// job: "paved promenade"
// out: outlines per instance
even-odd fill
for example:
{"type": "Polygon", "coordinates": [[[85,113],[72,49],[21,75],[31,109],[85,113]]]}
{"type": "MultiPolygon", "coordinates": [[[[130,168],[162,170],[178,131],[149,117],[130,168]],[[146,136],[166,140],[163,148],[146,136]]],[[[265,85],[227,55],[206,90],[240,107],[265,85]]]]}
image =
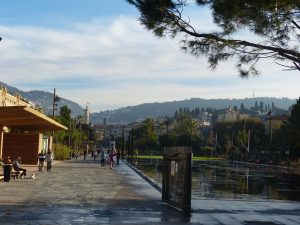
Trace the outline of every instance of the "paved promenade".
{"type": "Polygon", "coordinates": [[[99,161],[89,160],[75,160],[63,162],[56,162],[51,172],[37,172],[37,168],[28,166],[29,174],[35,173],[37,179],[19,179],[8,182],[0,182],[0,224],[59,224],[63,225],[68,224],[191,224],[211,225],[215,224],[242,225],[263,225],[282,224],[293,225],[300,224],[300,202],[274,201],[266,201],[252,202],[246,201],[206,200],[202,199],[192,202],[193,212],[190,217],[183,216],[179,211],[161,202],[161,194],[153,188],[122,162],[119,166],[111,171],[108,166],[101,170],[99,161]]]}

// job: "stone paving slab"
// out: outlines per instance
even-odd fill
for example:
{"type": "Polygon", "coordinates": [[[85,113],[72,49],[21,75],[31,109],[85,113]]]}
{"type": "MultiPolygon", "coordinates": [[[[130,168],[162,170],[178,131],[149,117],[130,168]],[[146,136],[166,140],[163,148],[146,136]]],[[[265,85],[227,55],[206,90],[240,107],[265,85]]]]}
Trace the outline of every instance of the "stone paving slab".
{"type": "Polygon", "coordinates": [[[29,171],[36,174],[36,180],[26,179],[17,179],[10,182],[0,182],[0,224],[59,224],[63,225],[76,224],[166,224],[188,224],[219,225],[223,224],[234,225],[265,225],[284,224],[289,225],[300,224],[300,203],[283,201],[248,201],[205,199],[199,199],[192,202],[193,211],[190,216],[185,216],[179,211],[161,202],[161,193],[146,182],[124,163],[122,163],[111,171],[108,166],[101,170],[99,161],[89,160],[74,160],[55,163],[51,172],[37,172],[37,167],[28,167],[29,171]]]}

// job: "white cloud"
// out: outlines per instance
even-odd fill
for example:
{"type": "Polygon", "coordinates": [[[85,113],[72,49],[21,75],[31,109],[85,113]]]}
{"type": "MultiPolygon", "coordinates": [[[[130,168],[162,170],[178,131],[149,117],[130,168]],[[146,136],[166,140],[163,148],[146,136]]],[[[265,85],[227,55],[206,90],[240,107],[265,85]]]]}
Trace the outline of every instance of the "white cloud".
{"type": "Polygon", "coordinates": [[[282,72],[279,67],[266,62],[262,67],[262,75],[258,78],[243,80],[239,79],[233,63],[229,62],[220,65],[216,71],[210,71],[204,58],[197,59],[181,51],[177,40],[159,39],[139,25],[136,18],[126,17],[119,17],[112,21],[95,19],[89,23],[77,23],[68,30],[64,30],[36,27],[12,27],[0,26],[0,34],[4,37],[0,45],[0,55],[1,81],[25,90],[35,89],[52,91],[55,86],[59,94],[82,104],[89,102],[93,111],[105,110],[105,109],[138,104],[146,102],[165,101],[195,97],[210,98],[227,97],[231,98],[251,96],[253,91],[259,95],[294,97],[300,96],[299,90],[300,76],[299,72],[282,72]]]}

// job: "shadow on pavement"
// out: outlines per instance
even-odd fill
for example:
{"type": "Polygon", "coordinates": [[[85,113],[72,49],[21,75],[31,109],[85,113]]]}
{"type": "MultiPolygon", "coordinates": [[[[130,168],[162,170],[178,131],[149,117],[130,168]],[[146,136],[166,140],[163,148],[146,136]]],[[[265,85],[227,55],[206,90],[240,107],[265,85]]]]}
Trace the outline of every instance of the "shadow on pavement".
{"type": "Polygon", "coordinates": [[[0,205],[0,224],[34,224],[60,224],[63,222],[67,224],[147,224],[189,224],[190,217],[182,214],[177,210],[170,207],[161,202],[146,200],[136,200],[118,199],[120,200],[102,199],[104,200],[94,204],[79,204],[75,205],[71,204],[50,204],[46,202],[29,202],[26,204],[11,205],[5,204],[0,205]]]}

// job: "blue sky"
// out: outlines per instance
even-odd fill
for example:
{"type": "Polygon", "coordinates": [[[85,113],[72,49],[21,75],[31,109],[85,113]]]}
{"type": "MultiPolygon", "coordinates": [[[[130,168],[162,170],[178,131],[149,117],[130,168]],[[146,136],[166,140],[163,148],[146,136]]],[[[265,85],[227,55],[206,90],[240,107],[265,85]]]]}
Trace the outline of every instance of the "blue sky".
{"type": "MultiPolygon", "coordinates": [[[[179,39],[159,39],[142,27],[137,20],[138,12],[124,0],[25,0],[14,0],[12,1],[3,1],[0,8],[0,36],[4,37],[0,45],[0,80],[25,91],[34,90],[52,91],[56,88],[58,95],[77,102],[83,106],[88,102],[92,111],[100,111],[149,102],[160,102],[186,99],[198,97],[203,98],[240,98],[256,96],[284,97],[295,98],[300,97],[300,72],[282,72],[282,68],[271,62],[263,62],[260,66],[261,76],[244,80],[239,78],[234,67],[234,62],[227,62],[219,66],[217,70],[211,71],[205,58],[196,59],[180,50],[179,39]]],[[[208,9],[200,13],[191,8],[189,15],[204,29],[211,30],[212,26],[208,9]]],[[[245,33],[246,39],[251,37],[245,33]]]]}

